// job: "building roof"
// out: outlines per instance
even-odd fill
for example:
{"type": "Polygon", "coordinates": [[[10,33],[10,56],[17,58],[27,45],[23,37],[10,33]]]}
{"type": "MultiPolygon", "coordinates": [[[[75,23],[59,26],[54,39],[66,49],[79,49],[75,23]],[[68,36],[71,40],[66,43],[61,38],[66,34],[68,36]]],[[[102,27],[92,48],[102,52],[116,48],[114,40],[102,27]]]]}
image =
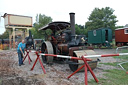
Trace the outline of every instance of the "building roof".
{"type": "Polygon", "coordinates": [[[33,18],[30,16],[26,16],[22,15],[10,14],[5,13],[2,17],[4,18],[8,15],[19,16],[24,17],[28,17],[33,18]]]}
{"type": "Polygon", "coordinates": [[[123,27],[125,28],[118,28],[114,30],[117,30],[128,29],[128,27],[123,27]]]}

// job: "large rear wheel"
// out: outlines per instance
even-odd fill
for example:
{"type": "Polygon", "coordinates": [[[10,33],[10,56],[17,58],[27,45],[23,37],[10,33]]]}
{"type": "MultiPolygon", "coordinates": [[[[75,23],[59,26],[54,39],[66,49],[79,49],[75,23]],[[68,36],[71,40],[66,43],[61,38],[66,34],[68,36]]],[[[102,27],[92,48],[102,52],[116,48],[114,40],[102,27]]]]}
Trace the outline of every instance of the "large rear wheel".
{"type": "MultiPolygon", "coordinates": [[[[53,47],[51,43],[52,42],[47,41],[45,42],[43,42],[41,48],[41,52],[47,54],[53,54],[53,47]]],[[[42,56],[42,59],[44,63],[52,63],[53,61],[53,57],[51,56],[42,56]]]]}

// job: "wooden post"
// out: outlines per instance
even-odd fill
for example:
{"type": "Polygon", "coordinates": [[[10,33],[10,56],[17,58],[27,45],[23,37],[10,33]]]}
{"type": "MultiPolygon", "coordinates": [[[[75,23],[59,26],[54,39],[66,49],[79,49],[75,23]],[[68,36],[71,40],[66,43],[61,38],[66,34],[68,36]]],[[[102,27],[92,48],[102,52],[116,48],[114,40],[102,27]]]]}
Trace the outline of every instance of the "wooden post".
{"type": "Polygon", "coordinates": [[[15,27],[13,27],[13,48],[15,48],[15,27]]]}
{"type": "Polygon", "coordinates": [[[29,36],[29,28],[27,28],[26,33],[26,37],[29,36]]]}
{"type": "Polygon", "coordinates": [[[12,35],[11,34],[11,30],[7,30],[9,31],[9,49],[13,48],[12,47],[11,42],[12,35]]]}

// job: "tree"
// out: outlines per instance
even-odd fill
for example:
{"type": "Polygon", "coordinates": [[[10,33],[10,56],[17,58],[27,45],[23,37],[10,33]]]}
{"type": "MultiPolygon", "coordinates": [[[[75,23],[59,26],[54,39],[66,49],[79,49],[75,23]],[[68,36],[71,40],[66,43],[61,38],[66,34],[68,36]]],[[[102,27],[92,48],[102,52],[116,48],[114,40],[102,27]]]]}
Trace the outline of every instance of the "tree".
{"type": "Polygon", "coordinates": [[[46,25],[51,22],[52,22],[52,18],[48,16],[39,14],[40,15],[37,14],[36,18],[36,22],[34,24],[33,28],[31,29],[32,35],[33,33],[34,38],[44,38],[44,32],[42,31],[38,31],[38,29],[46,25]]]}
{"type": "Polygon", "coordinates": [[[116,29],[125,27],[123,26],[116,26],[116,29]]]}
{"type": "Polygon", "coordinates": [[[1,35],[0,34],[0,39],[5,39],[9,38],[9,34],[7,30],[1,35]]]}
{"type": "Polygon", "coordinates": [[[100,8],[102,9],[96,8],[94,9],[90,15],[88,19],[88,20],[85,25],[87,29],[87,30],[91,30],[100,28],[104,28],[108,27],[112,29],[113,30],[116,28],[115,25],[118,20],[116,20],[117,17],[113,14],[114,10],[113,9],[109,7],[104,7],[106,8],[100,8]]]}
{"type": "Polygon", "coordinates": [[[75,25],[75,30],[77,35],[86,34],[86,30],[85,30],[84,26],[76,24],[75,25]]]}

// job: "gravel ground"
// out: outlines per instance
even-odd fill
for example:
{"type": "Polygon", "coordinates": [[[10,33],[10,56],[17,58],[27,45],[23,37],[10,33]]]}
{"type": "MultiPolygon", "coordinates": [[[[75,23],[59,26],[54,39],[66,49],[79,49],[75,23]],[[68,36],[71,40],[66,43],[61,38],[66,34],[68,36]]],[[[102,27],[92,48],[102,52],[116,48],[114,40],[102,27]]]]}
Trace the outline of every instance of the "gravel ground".
{"type": "MultiPolygon", "coordinates": [[[[32,60],[31,64],[28,63],[28,59],[25,60],[24,63],[26,65],[18,66],[18,57],[16,51],[12,50],[10,51],[0,51],[0,61],[1,61],[5,60],[4,61],[1,65],[1,62],[0,63],[0,73],[1,79],[0,84],[5,85],[79,85],[84,84],[84,72],[80,72],[76,74],[69,79],[66,78],[72,73],[72,72],[67,64],[61,64],[55,63],[52,65],[48,65],[44,64],[45,70],[46,70],[46,74],[44,74],[40,65],[39,61],[37,62],[33,71],[30,71],[34,62],[36,58],[36,55],[34,53],[30,53],[30,56],[32,60]],[[4,64],[6,64],[5,62],[10,62],[6,65],[4,64]],[[4,67],[2,66],[3,64],[4,66],[4,67]],[[2,71],[3,69],[5,70],[3,71],[2,71]],[[7,68],[5,69],[3,68],[7,68]]],[[[101,77],[101,78],[105,77],[102,75],[106,72],[103,72],[103,70],[108,69],[113,69],[118,67],[109,66],[101,64],[99,65],[98,63],[97,69],[96,67],[93,71],[97,77],[101,77]]],[[[111,54],[115,53],[115,49],[95,49],[96,54],[111,54]]],[[[115,59],[111,57],[107,57],[105,58],[100,58],[101,62],[100,60],[101,63],[116,62],[116,59],[115,59]]],[[[88,73],[88,80],[93,79],[89,71],[88,73]]]]}

